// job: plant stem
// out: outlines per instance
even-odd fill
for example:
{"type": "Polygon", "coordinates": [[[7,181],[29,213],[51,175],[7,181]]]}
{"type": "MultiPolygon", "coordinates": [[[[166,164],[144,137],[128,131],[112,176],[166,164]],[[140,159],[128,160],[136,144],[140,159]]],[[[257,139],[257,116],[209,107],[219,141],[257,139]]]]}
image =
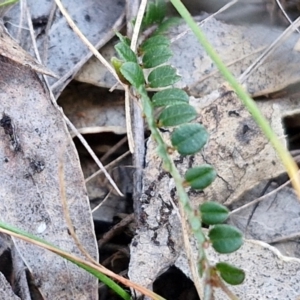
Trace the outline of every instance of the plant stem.
{"type": "MultiPolygon", "coordinates": [[[[151,101],[148,96],[148,95],[144,86],[141,86],[138,90],[140,95],[144,113],[150,130],[153,138],[158,145],[157,154],[162,158],[164,167],[172,176],[174,180],[178,196],[179,202],[180,210],[183,214],[182,217],[182,221],[183,235],[186,227],[184,223],[187,218],[190,225],[194,223],[195,217],[198,221],[200,217],[192,207],[189,198],[183,186],[183,182],[181,177],[173,161],[169,155],[167,150],[167,146],[164,141],[157,127],[154,117],[154,113],[151,101]]],[[[201,227],[201,223],[199,221],[199,227],[197,228],[190,227],[197,241],[198,245],[198,256],[199,261],[204,261],[206,266],[209,266],[208,261],[204,250],[202,245],[206,239],[201,227]]],[[[189,253],[191,249],[189,245],[189,240],[184,238],[185,249],[188,251],[187,256],[192,257],[191,253],[189,253]]],[[[201,277],[203,271],[202,264],[199,264],[198,271],[201,277]]],[[[196,277],[196,274],[192,274],[196,281],[196,277]]],[[[192,271],[194,269],[191,267],[192,271]]]]}

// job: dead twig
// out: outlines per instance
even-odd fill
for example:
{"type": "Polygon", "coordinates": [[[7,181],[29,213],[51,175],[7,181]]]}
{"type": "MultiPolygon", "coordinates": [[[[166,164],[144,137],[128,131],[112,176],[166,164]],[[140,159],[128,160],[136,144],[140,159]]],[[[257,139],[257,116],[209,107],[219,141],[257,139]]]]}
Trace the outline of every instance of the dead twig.
{"type": "Polygon", "coordinates": [[[117,224],[110,229],[110,230],[106,232],[100,240],[98,240],[98,245],[100,249],[101,247],[115,236],[117,235],[124,230],[125,227],[129,224],[134,221],[134,214],[130,214],[124,218],[117,224]]]}
{"type": "MultiPolygon", "coordinates": [[[[46,77],[44,75],[44,79],[47,87],[49,91],[50,98],[53,104],[61,114],[66,123],[75,134],[89,153],[92,157],[98,166],[102,171],[105,175],[110,183],[120,196],[124,196],[115,183],[98,158],[94,152],[83,137],[78,131],[76,128],[63,112],[61,108],[59,108],[57,104],[54,96],[49,85],[46,77]]],[[[37,58],[40,63],[42,61],[41,60],[37,46],[36,41],[34,37],[34,32],[31,19],[30,13],[28,9],[27,10],[27,16],[30,32],[32,39],[33,45],[35,52],[37,58]]]]}

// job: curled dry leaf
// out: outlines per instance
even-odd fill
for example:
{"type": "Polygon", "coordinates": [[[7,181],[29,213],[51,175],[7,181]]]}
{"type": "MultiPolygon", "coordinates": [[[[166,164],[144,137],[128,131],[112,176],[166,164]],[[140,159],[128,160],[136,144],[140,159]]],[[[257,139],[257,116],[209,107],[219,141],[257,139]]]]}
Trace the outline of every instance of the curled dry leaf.
{"type": "Polygon", "coordinates": [[[54,73],[47,68],[41,64],[31,56],[24,50],[18,44],[14,39],[10,37],[6,30],[0,22],[0,55],[1,55],[10,59],[24,66],[30,67],[33,70],[39,73],[40,73],[54,77],[57,77],[54,73]]]}

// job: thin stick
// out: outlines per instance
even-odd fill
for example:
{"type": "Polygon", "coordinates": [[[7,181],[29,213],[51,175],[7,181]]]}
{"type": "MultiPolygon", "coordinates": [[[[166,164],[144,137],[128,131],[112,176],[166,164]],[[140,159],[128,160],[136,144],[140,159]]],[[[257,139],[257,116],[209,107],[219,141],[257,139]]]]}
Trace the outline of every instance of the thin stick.
{"type": "MultiPolygon", "coordinates": [[[[134,185],[133,194],[133,204],[136,223],[140,226],[141,215],[142,211],[140,198],[142,193],[143,179],[143,172],[145,152],[144,127],[144,120],[142,116],[142,112],[141,103],[135,100],[132,95],[129,95],[130,90],[128,90],[128,103],[126,103],[126,108],[131,120],[130,123],[130,130],[133,137],[133,142],[135,147],[132,159],[134,167],[136,170],[133,175],[133,181],[134,185]]],[[[132,9],[130,13],[128,12],[129,16],[136,15],[136,20],[132,36],[131,49],[136,52],[138,37],[140,30],[143,16],[145,12],[146,6],[146,1],[142,0],[137,12],[135,12],[135,8],[131,6],[132,9]]]]}
{"type": "Polygon", "coordinates": [[[300,21],[300,17],[299,17],[269,46],[255,61],[253,64],[248,67],[245,71],[239,78],[239,82],[242,84],[246,81],[253,72],[255,70],[260,66],[262,65],[262,64],[271,53],[274,52],[277,47],[296,29],[299,25],[300,21]]]}
{"type": "Polygon", "coordinates": [[[114,225],[111,229],[104,234],[101,239],[98,240],[98,244],[99,248],[100,248],[111,239],[121,231],[125,227],[130,223],[134,221],[134,213],[130,214],[121,220],[118,224],[114,225]]]}
{"type": "Polygon", "coordinates": [[[127,85],[125,88],[125,112],[126,126],[128,142],[129,149],[132,154],[135,153],[135,145],[133,135],[132,127],[131,108],[129,87],[127,85]]]}
{"type": "Polygon", "coordinates": [[[126,32],[128,37],[132,37],[133,33],[133,27],[132,20],[137,16],[140,3],[140,0],[126,0],[126,32]]]}
{"type": "MultiPolygon", "coordinates": [[[[213,18],[214,18],[219,14],[226,10],[239,1],[240,0],[232,0],[232,1],[228,3],[221,8],[219,10],[205,18],[201,21],[196,23],[198,24],[197,25],[201,27],[204,24],[213,18]]],[[[191,32],[191,29],[189,28],[184,31],[180,33],[174,37],[170,39],[171,43],[173,43],[178,40],[185,36],[188,32],[191,32]]]]}
{"type": "MultiPolygon", "coordinates": [[[[118,77],[114,69],[97,50],[88,40],[82,33],[72,20],[67,12],[63,6],[60,0],[55,0],[55,1],[61,12],[63,14],[67,21],[70,26],[73,30],[80,38],[89,49],[100,61],[113,75],[117,80],[123,87],[125,91],[129,88],[121,82],[118,77]]],[[[131,127],[131,121],[129,101],[129,94],[128,96],[126,92],[125,99],[125,105],[126,123],[128,139],[129,148],[132,154],[133,152],[134,154],[134,145],[132,132],[131,127]]]]}
{"type": "Polygon", "coordinates": [[[22,30],[24,26],[23,25],[24,21],[23,23],[25,17],[24,15],[26,14],[25,10],[27,6],[27,1],[25,0],[21,0],[20,3],[20,18],[19,22],[18,31],[16,35],[16,40],[19,41],[20,41],[21,31],[22,30]]]}
{"type": "MultiPolygon", "coordinates": [[[[293,22],[289,17],[283,7],[280,1],[278,0],[276,0],[276,2],[278,6],[282,12],[283,14],[290,24],[294,23],[293,22]]],[[[299,33],[300,33],[300,32],[297,27],[296,31],[299,33]]]]}
{"type": "Polygon", "coordinates": [[[70,215],[66,197],[66,193],[64,175],[63,165],[61,161],[59,163],[59,178],[60,192],[64,218],[67,224],[68,229],[76,245],[85,258],[89,261],[96,264],[98,263],[87,251],[83,246],[75,232],[75,231],[70,215]]]}
{"type": "Polygon", "coordinates": [[[133,34],[131,42],[131,50],[136,51],[138,38],[142,22],[143,17],[146,9],[147,1],[148,0],[142,0],[140,5],[136,19],[135,25],[134,27],[133,34]]]}
{"type": "MultiPolygon", "coordinates": [[[[237,59],[233,61],[227,62],[226,65],[228,68],[244,60],[245,59],[257,54],[260,52],[261,52],[267,48],[264,46],[263,46],[248,54],[241,56],[237,59]]],[[[217,69],[213,70],[213,71],[206,75],[201,77],[201,78],[191,85],[189,87],[190,92],[194,87],[198,85],[204,81],[216,75],[217,75],[221,76],[220,71],[217,69]]],[[[191,92],[190,93],[191,95],[191,92]]],[[[195,96],[196,98],[196,95],[195,96]]]]}
{"type": "MultiPolygon", "coordinates": [[[[128,151],[126,152],[110,163],[104,166],[106,167],[103,168],[107,169],[111,167],[124,158],[130,154],[130,151],[128,151]]],[[[92,174],[92,175],[85,179],[85,183],[89,182],[92,179],[103,172],[102,169],[101,169],[96,172],[92,174]]]]}
{"type": "Polygon", "coordinates": [[[89,49],[96,57],[111,73],[120,84],[124,87],[124,85],[119,79],[114,69],[105,59],[98,51],[89,41],[79,29],[73,21],[63,6],[60,0],[55,0],[56,3],[61,12],[66,19],[69,25],[78,36],[89,49]]]}
{"type": "MultiPolygon", "coordinates": [[[[71,129],[76,135],[86,149],[92,157],[98,166],[102,171],[105,175],[108,180],[112,186],[117,192],[120,196],[124,197],[124,196],[117,186],[98,158],[94,152],[83,137],[77,130],[76,128],[67,117],[63,114],[61,110],[59,111],[62,113],[65,120],[68,125],[71,129]]],[[[55,100],[54,97],[53,95],[53,99],[55,100]]]]}
{"type": "MultiPolygon", "coordinates": [[[[83,137],[78,131],[76,128],[63,112],[61,108],[59,108],[57,104],[54,96],[50,88],[47,80],[45,76],[43,75],[47,87],[49,91],[50,98],[53,104],[61,114],[66,123],[78,138],[89,153],[92,157],[98,166],[102,171],[105,175],[108,180],[119,195],[123,197],[124,196],[119,189],[116,184],[113,180],[100,161],[94,152],[83,137]]],[[[29,10],[27,8],[27,13],[28,23],[36,56],[39,62],[41,62],[41,60],[37,46],[36,41],[34,37],[34,32],[31,20],[31,18],[29,10]]]]}
{"type": "Polygon", "coordinates": [[[300,237],[300,233],[295,233],[297,234],[292,234],[288,236],[278,238],[267,242],[268,244],[272,244],[284,242],[292,240],[299,239],[300,237]]]}
{"type": "Polygon", "coordinates": [[[117,150],[125,143],[126,143],[127,139],[126,135],[125,137],[124,137],[118,142],[113,146],[101,157],[101,161],[104,161],[106,159],[117,150]]]}
{"type": "MultiPolygon", "coordinates": [[[[130,100],[130,93],[128,85],[125,89],[125,106],[126,124],[129,148],[131,153],[135,153],[135,144],[133,134],[132,126],[131,109],[131,105],[135,105],[130,100]]],[[[141,26],[147,3],[147,0],[142,0],[140,5],[136,19],[135,25],[133,31],[133,35],[131,41],[131,46],[130,46],[132,51],[136,52],[138,38],[141,26]]]]}
{"type": "MultiPolygon", "coordinates": [[[[96,49],[99,48],[109,42],[115,35],[115,31],[119,30],[122,26],[124,17],[124,13],[122,13],[112,26],[112,28],[103,35],[101,39],[95,46],[96,49]]],[[[53,91],[58,90],[60,93],[61,86],[72,77],[74,77],[74,73],[78,72],[81,67],[82,69],[82,63],[79,61],[78,63],[74,65],[74,67],[65,73],[61,78],[51,85],[51,88],[53,91]]],[[[83,57],[84,61],[85,61],[90,58],[90,53],[88,53],[83,57]]]]}
{"type": "Polygon", "coordinates": [[[48,43],[49,45],[48,35],[52,24],[57,7],[54,1],[52,4],[52,7],[49,15],[48,18],[47,24],[45,30],[45,35],[43,45],[43,53],[42,61],[46,66],[46,62],[48,57],[48,43]]]}
{"type": "Polygon", "coordinates": [[[275,194],[286,186],[290,184],[291,182],[291,180],[288,180],[288,181],[281,185],[277,188],[270,192],[248,203],[230,212],[230,215],[236,214],[238,212],[264,200],[270,196],[274,194],[275,194]]]}
{"type": "Polygon", "coordinates": [[[96,206],[92,209],[92,213],[93,213],[99,209],[102,205],[104,205],[109,198],[111,194],[111,190],[110,190],[102,201],[96,206]]]}
{"type": "Polygon", "coordinates": [[[223,12],[238,2],[240,0],[232,0],[232,1],[228,3],[221,8],[217,11],[214,13],[210,15],[202,21],[199,24],[200,27],[202,25],[211,19],[216,17],[219,14],[223,12]]]}

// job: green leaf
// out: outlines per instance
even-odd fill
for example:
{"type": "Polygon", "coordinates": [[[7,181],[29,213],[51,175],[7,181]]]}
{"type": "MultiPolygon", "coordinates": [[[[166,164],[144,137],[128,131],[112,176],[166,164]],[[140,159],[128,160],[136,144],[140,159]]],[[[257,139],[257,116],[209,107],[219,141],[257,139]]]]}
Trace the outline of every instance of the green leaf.
{"type": "Polygon", "coordinates": [[[153,88],[159,87],[163,87],[171,85],[175,83],[180,80],[180,76],[176,74],[176,69],[170,66],[160,66],[162,67],[158,67],[151,72],[148,77],[149,86],[153,88]]]}
{"type": "Polygon", "coordinates": [[[130,40],[127,36],[124,36],[118,32],[115,33],[117,37],[118,37],[121,42],[129,46],[130,46],[131,41],[130,40]]]}
{"type": "Polygon", "coordinates": [[[163,90],[154,94],[152,98],[152,102],[155,107],[165,106],[178,104],[187,103],[189,102],[189,97],[185,91],[178,88],[169,88],[164,90],[163,90]]]}
{"type": "Polygon", "coordinates": [[[158,47],[153,47],[147,50],[144,55],[142,59],[144,68],[153,68],[162,64],[168,61],[171,56],[172,58],[172,52],[169,46],[156,46],[158,47]]]}
{"type": "Polygon", "coordinates": [[[121,66],[120,71],[121,73],[128,82],[132,85],[137,88],[142,85],[144,84],[144,77],[143,72],[141,68],[137,63],[131,62],[126,62],[121,66]]]}
{"type": "Polygon", "coordinates": [[[158,27],[153,34],[154,35],[160,35],[165,33],[172,27],[174,27],[178,25],[184,21],[181,18],[177,17],[171,17],[162,22],[158,27]]]}
{"type": "Polygon", "coordinates": [[[121,43],[116,44],[114,48],[115,48],[120,58],[125,62],[133,62],[137,63],[137,58],[134,52],[130,49],[129,45],[128,45],[124,43],[120,42],[121,43]]]}
{"type": "Polygon", "coordinates": [[[129,83],[124,77],[121,72],[120,70],[121,66],[125,63],[124,62],[115,57],[112,57],[111,60],[111,62],[119,78],[123,83],[128,85],[129,83]]]}
{"type": "Polygon", "coordinates": [[[221,225],[215,225],[209,232],[209,237],[212,243],[213,248],[218,252],[221,253],[230,253],[235,251],[240,248],[243,243],[242,234],[242,232],[235,227],[228,225],[223,224],[221,225]]]}
{"type": "Polygon", "coordinates": [[[206,143],[208,139],[208,134],[204,126],[196,123],[190,124],[185,124],[174,130],[171,136],[171,140],[172,144],[177,150],[180,154],[185,155],[191,155],[199,152],[206,143]]]}
{"type": "Polygon", "coordinates": [[[170,40],[167,38],[161,35],[159,35],[151,37],[144,42],[143,43],[140,47],[140,49],[142,52],[146,52],[148,50],[152,48],[154,48],[158,46],[170,46],[170,40]]]}
{"type": "Polygon", "coordinates": [[[113,66],[116,71],[116,72],[120,72],[119,71],[121,67],[124,62],[115,57],[112,57],[111,60],[111,62],[113,66]]]}
{"type": "Polygon", "coordinates": [[[168,126],[175,126],[180,124],[189,122],[194,119],[197,115],[196,109],[188,104],[179,104],[177,105],[169,106],[164,109],[160,115],[158,119],[159,119],[158,125],[159,127],[168,126]]]}
{"type": "Polygon", "coordinates": [[[228,218],[229,214],[229,210],[224,206],[216,202],[209,202],[211,201],[203,203],[199,208],[200,208],[202,222],[208,225],[213,225],[217,224],[222,223],[228,218]]]}
{"type": "Polygon", "coordinates": [[[194,189],[202,190],[211,184],[215,179],[217,174],[215,170],[212,166],[204,164],[205,165],[203,165],[199,167],[195,167],[188,170],[187,171],[185,175],[185,181],[194,189]]]}
{"type": "Polygon", "coordinates": [[[162,22],[166,15],[166,4],[164,0],[157,0],[154,2],[149,2],[147,6],[146,13],[143,19],[143,24],[142,22],[143,27],[145,27],[153,24],[158,23],[158,24],[162,22]]]}
{"type": "Polygon", "coordinates": [[[245,272],[241,269],[224,262],[221,262],[216,264],[216,268],[220,273],[222,279],[229,284],[233,285],[237,285],[242,284],[245,278],[245,272]]]}

